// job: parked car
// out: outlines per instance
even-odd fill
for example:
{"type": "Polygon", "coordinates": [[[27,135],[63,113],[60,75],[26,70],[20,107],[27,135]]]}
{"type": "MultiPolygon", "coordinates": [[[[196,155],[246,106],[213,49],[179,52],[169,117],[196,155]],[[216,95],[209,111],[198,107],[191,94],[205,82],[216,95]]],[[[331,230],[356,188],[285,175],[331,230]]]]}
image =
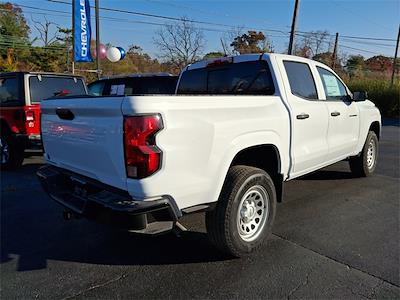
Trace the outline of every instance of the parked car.
{"type": "Polygon", "coordinates": [[[135,74],[101,79],[88,85],[89,94],[97,96],[136,95],[161,94],[167,95],[176,93],[175,92],[178,77],[167,73],[151,73],[147,74],[135,74]]]}
{"type": "Polygon", "coordinates": [[[15,168],[22,164],[24,157],[24,150],[28,148],[39,148],[41,144],[40,133],[40,104],[42,100],[51,97],[65,95],[80,95],[87,94],[85,83],[83,77],[64,74],[27,72],[0,73],[0,124],[1,168],[15,168]]]}
{"type": "Polygon", "coordinates": [[[381,132],[381,118],[379,110],[360,92],[352,93],[336,73],[322,63],[299,57],[277,54],[252,54],[203,61],[187,66],[178,81],[177,95],[98,97],[91,99],[48,100],[44,105],[42,132],[47,165],[36,172],[44,187],[51,197],[65,207],[68,215],[75,214],[145,233],[160,233],[172,228],[183,214],[205,210],[206,226],[210,239],[220,250],[235,256],[244,255],[259,247],[271,231],[275,217],[277,202],[282,201],[283,186],[285,182],[348,158],[353,176],[369,176],[375,171],[378,155],[378,142],[381,132]]]}

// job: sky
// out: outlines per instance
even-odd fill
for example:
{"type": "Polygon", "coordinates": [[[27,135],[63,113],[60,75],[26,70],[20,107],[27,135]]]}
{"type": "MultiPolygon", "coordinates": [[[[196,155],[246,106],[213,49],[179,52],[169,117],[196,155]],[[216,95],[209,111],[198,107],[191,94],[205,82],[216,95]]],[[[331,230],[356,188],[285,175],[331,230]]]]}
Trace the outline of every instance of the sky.
{"type": "MultiPolygon", "coordinates": [[[[187,0],[99,0],[100,7],[111,8],[179,18],[184,17],[198,21],[211,23],[219,25],[201,24],[195,25],[203,28],[206,41],[204,52],[217,51],[222,51],[220,38],[228,35],[228,31],[238,27],[261,30],[265,32],[273,44],[275,52],[284,52],[287,48],[289,37],[287,33],[290,29],[295,0],[262,0],[250,1],[228,0],[205,0],[201,1],[187,0]]],[[[296,30],[304,32],[308,31],[327,30],[332,36],[328,39],[333,42],[335,33],[339,32],[339,53],[348,54],[358,54],[368,57],[380,54],[390,56],[394,55],[396,41],[400,20],[400,0],[300,0],[300,4],[296,30]],[[360,37],[386,39],[391,39],[382,41],[350,38],[348,37],[360,37]]],[[[102,44],[108,43],[125,48],[132,44],[138,45],[146,52],[155,58],[160,54],[154,43],[155,32],[163,25],[154,25],[135,23],[136,21],[162,24],[172,22],[164,19],[100,10],[100,36],[102,44]]],[[[71,5],[53,2],[46,0],[11,0],[11,2],[20,5],[28,22],[32,24],[32,19],[41,21],[46,18],[62,27],[71,27],[71,5]],[[61,12],[49,12],[45,10],[55,10],[61,12]]],[[[92,35],[95,35],[94,19],[92,25],[92,35]]],[[[33,28],[32,36],[38,35],[33,28]]],[[[65,2],[71,3],[71,0],[58,0],[65,2]]],[[[95,10],[92,9],[92,18],[95,10]]],[[[94,0],[89,1],[94,5],[94,0]]]]}

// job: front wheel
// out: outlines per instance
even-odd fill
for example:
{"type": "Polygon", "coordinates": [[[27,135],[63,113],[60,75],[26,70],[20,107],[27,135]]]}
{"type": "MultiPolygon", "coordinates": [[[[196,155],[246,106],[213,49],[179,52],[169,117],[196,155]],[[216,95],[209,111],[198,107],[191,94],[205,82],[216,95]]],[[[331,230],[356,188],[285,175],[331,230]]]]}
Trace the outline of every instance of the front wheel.
{"type": "Polygon", "coordinates": [[[374,131],[370,131],[367,136],[367,138],[361,153],[357,156],[350,157],[349,163],[352,174],[356,177],[366,177],[371,175],[374,171],[376,167],[378,155],[378,139],[374,131]]]}
{"type": "Polygon", "coordinates": [[[248,254],[259,247],[265,239],[271,233],[276,211],[276,194],[274,184],[269,175],[264,171],[257,168],[246,166],[235,166],[230,168],[217,204],[215,209],[206,213],[206,226],[211,242],[220,250],[230,255],[238,257],[248,254]]]}

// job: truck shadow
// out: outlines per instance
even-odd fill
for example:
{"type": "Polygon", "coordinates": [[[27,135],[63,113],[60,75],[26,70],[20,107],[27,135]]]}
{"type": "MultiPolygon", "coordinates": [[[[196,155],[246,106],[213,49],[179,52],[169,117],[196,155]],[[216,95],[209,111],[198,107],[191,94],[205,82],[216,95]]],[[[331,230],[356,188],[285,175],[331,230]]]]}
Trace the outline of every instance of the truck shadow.
{"type": "MultiPolygon", "coordinates": [[[[200,263],[231,259],[217,251],[210,243],[205,233],[192,231],[183,232],[179,238],[173,233],[156,236],[147,236],[137,235],[124,231],[120,231],[81,219],[79,220],[65,221],[61,218],[62,208],[57,207],[47,199],[42,200],[52,209],[42,207],[33,209],[27,207],[22,209],[12,204],[8,205],[3,193],[1,204],[1,264],[15,260],[17,271],[24,271],[46,269],[48,260],[55,260],[65,262],[72,262],[107,265],[154,265],[200,263]]],[[[38,198],[32,197],[34,204],[38,198]]]]}

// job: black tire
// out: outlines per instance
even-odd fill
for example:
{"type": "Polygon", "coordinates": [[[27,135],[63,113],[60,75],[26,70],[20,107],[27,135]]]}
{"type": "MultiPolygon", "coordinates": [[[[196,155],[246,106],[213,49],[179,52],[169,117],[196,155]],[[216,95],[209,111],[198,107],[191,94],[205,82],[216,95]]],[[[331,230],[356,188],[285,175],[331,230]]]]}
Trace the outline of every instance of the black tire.
{"type": "Polygon", "coordinates": [[[352,173],[354,177],[367,177],[371,175],[374,171],[377,163],[379,146],[378,145],[378,139],[374,131],[370,131],[367,136],[365,143],[362,150],[359,155],[350,157],[349,162],[350,168],[352,173]],[[370,151],[373,151],[373,158],[372,163],[371,160],[370,151]],[[371,146],[372,142],[374,146],[371,146]],[[373,150],[369,148],[373,147],[373,150]]]}
{"type": "MultiPolygon", "coordinates": [[[[277,198],[274,183],[268,174],[264,171],[257,168],[246,166],[233,166],[229,170],[226,178],[218,201],[215,209],[206,213],[206,226],[209,237],[212,243],[221,251],[232,256],[237,257],[246,255],[260,247],[265,239],[270,235],[275,216],[277,198]],[[250,228],[243,226],[243,219],[256,221],[258,216],[260,224],[254,236],[254,240],[245,240],[242,234],[248,234],[244,231],[250,228]],[[242,217],[243,208],[247,214],[247,205],[244,209],[241,203],[248,198],[255,204],[255,213],[253,213],[253,218],[242,217]],[[264,215],[259,214],[260,211],[258,206],[261,202],[256,201],[258,191],[260,191],[259,199],[261,194],[266,192],[268,197],[264,200],[265,206],[268,205],[268,209],[264,208],[264,215]],[[265,214],[266,220],[262,219],[265,214]],[[253,193],[253,189],[256,196],[253,193]]],[[[254,212],[254,208],[250,211],[254,212]]]]}
{"type": "Polygon", "coordinates": [[[1,131],[0,136],[0,152],[1,170],[11,170],[19,167],[22,165],[24,158],[24,149],[10,133],[1,131]]]}

